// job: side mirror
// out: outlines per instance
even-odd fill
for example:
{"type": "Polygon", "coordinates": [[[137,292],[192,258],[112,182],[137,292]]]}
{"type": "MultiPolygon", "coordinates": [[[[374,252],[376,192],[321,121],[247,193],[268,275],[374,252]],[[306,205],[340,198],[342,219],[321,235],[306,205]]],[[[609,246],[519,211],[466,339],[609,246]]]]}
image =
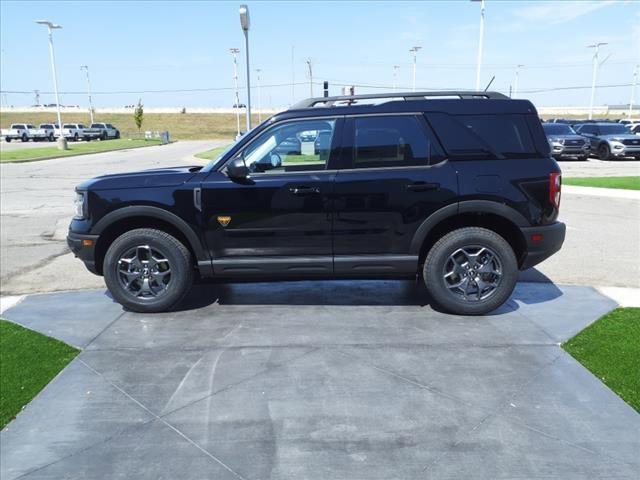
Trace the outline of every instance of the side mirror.
{"type": "Polygon", "coordinates": [[[228,176],[232,179],[246,179],[249,175],[250,172],[248,167],[245,164],[243,158],[236,158],[231,161],[227,166],[227,172],[228,176]]]}

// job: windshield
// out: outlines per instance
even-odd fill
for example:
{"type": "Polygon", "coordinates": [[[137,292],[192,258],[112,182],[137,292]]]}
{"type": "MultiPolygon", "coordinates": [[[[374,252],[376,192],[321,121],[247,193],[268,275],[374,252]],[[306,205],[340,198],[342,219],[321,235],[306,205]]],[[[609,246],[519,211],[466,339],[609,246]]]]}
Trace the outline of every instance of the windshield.
{"type": "Polygon", "coordinates": [[[601,135],[625,134],[630,134],[629,129],[625,126],[620,124],[602,124],[598,127],[601,135]]]}
{"type": "Polygon", "coordinates": [[[546,124],[542,124],[544,130],[547,135],[572,135],[576,133],[569,125],[556,123],[554,124],[548,124],[544,123],[546,124]]]}
{"type": "Polygon", "coordinates": [[[91,123],[91,128],[104,128],[104,124],[96,123],[92,124],[91,123]]]}
{"type": "Polygon", "coordinates": [[[73,129],[77,127],[73,124],[63,124],[63,128],[69,129],[73,129]]]}

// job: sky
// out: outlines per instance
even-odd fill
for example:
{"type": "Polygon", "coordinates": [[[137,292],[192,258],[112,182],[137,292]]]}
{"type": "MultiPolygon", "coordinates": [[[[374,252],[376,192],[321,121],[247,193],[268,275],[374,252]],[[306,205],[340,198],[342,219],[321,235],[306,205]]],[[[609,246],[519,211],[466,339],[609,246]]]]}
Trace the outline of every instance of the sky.
{"type": "MultiPolygon", "coordinates": [[[[47,1],[43,2],[0,0],[0,83],[3,105],[29,105],[35,103],[34,89],[41,90],[40,103],[54,103],[46,27],[33,22],[43,18],[64,26],[53,32],[61,105],[87,105],[86,80],[80,65],[89,65],[94,106],[113,107],[143,102],[146,107],[230,107],[234,102],[232,46],[241,49],[238,60],[241,103],[245,103],[245,46],[238,13],[239,2],[189,1],[47,1]]],[[[480,2],[462,1],[359,1],[355,2],[247,1],[251,19],[249,39],[253,107],[280,108],[311,95],[307,62],[311,61],[314,95],[322,95],[322,81],[329,80],[330,94],[340,94],[342,85],[356,85],[356,93],[381,93],[412,88],[413,61],[410,47],[420,46],[416,66],[417,90],[474,89],[480,18],[480,2]],[[261,70],[259,91],[256,68],[261,70]]],[[[485,35],[481,81],[482,89],[495,76],[490,89],[507,93],[514,88],[516,65],[524,65],[519,69],[517,97],[530,99],[540,106],[587,106],[589,101],[594,51],[586,46],[598,42],[609,43],[601,48],[596,104],[629,104],[634,68],[640,61],[640,0],[600,1],[485,1],[485,35]]],[[[635,97],[640,101],[640,87],[635,97]]]]}

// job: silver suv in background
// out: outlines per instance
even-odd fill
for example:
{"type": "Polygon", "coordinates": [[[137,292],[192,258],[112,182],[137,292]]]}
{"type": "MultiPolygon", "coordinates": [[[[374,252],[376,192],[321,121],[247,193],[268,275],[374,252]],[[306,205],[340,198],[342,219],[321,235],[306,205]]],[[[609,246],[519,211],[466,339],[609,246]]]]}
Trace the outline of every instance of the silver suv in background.
{"type": "Polygon", "coordinates": [[[557,160],[570,157],[580,160],[587,160],[591,150],[590,142],[582,136],[577,134],[575,130],[570,125],[563,123],[543,123],[542,126],[549,142],[552,156],[557,160]]]}
{"type": "Polygon", "coordinates": [[[622,124],[610,122],[612,123],[585,123],[576,127],[577,133],[585,138],[590,142],[591,148],[601,160],[607,160],[613,158],[635,157],[636,159],[640,159],[640,138],[631,132],[628,127],[622,124]]]}

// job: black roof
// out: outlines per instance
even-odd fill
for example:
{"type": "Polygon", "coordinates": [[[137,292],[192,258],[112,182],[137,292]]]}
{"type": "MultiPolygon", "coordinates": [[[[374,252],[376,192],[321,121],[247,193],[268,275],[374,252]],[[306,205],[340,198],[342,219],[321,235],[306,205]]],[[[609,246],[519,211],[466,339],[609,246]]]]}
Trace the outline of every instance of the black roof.
{"type": "Polygon", "coordinates": [[[537,113],[532,103],[527,100],[512,99],[498,92],[456,91],[441,91],[437,92],[401,92],[395,93],[346,96],[322,97],[310,98],[293,105],[290,109],[276,115],[274,120],[295,117],[330,116],[356,114],[379,113],[434,112],[443,112],[455,114],[480,114],[537,113]]]}

